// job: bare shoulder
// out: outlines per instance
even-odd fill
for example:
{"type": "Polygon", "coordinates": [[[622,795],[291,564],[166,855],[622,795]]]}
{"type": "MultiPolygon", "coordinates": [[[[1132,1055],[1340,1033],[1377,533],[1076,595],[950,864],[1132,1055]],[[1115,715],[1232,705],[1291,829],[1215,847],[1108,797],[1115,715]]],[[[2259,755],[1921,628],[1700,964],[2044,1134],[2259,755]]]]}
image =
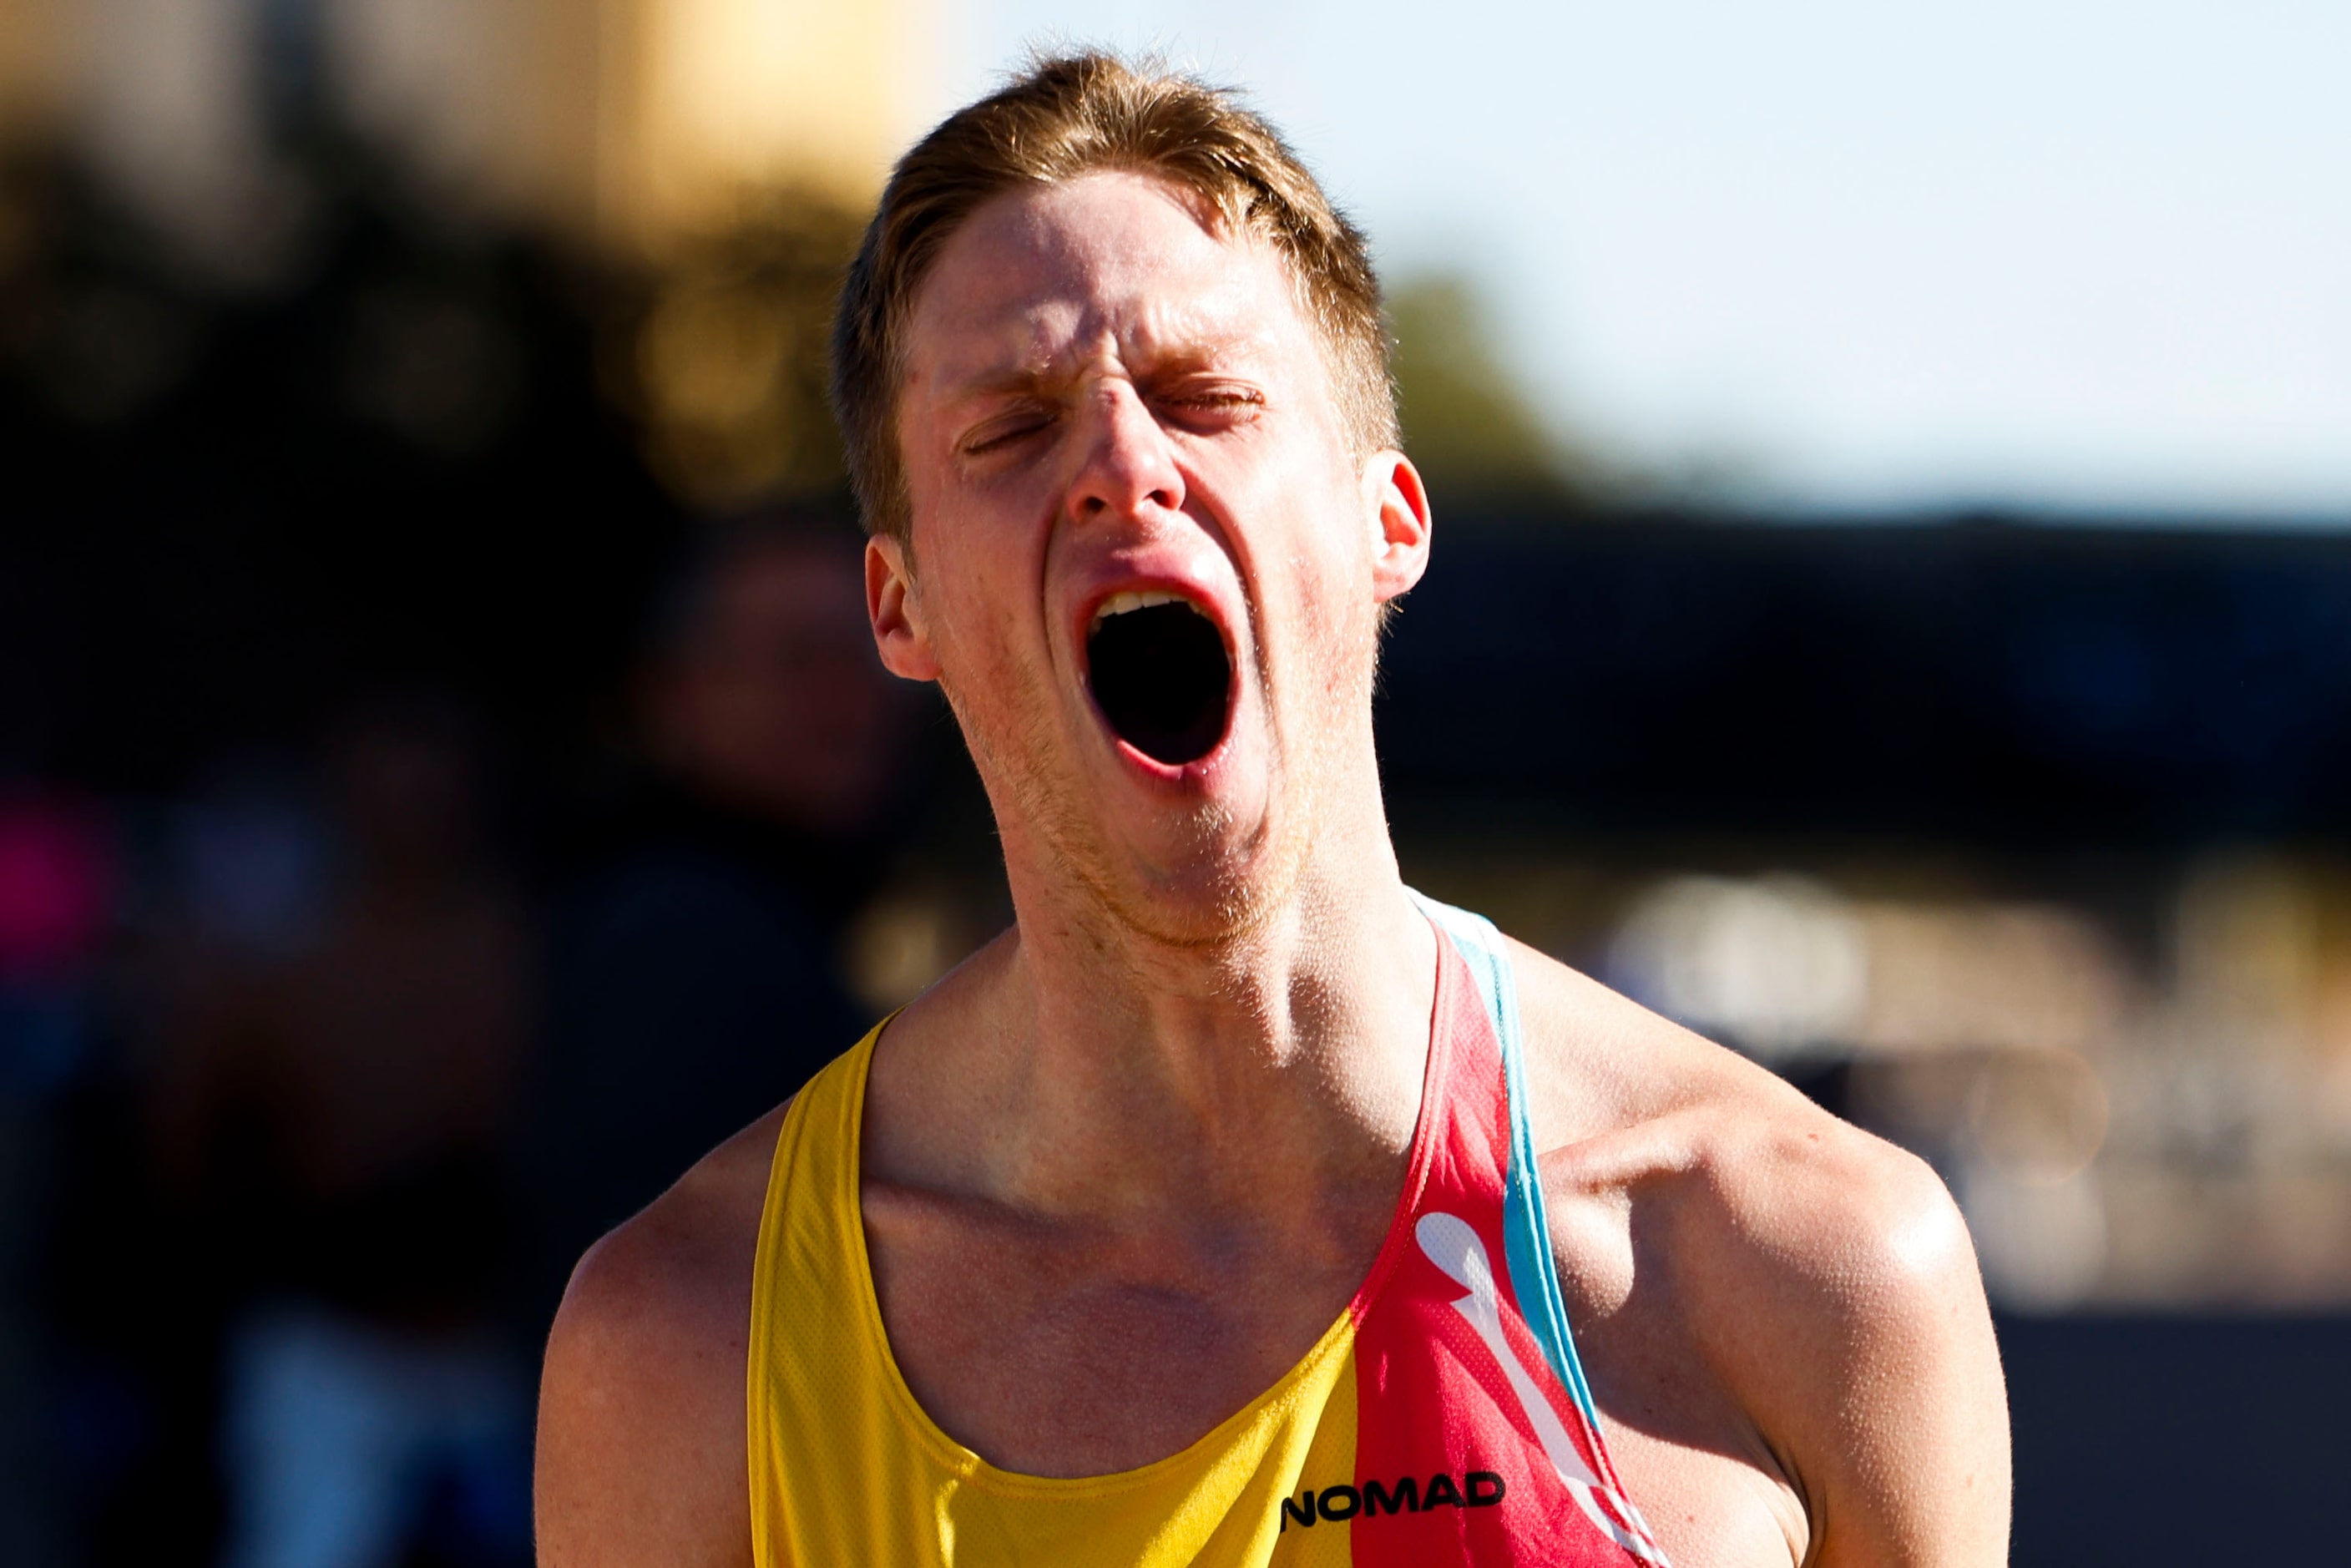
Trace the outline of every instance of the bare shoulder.
{"type": "Polygon", "coordinates": [[[1966,1226],[1942,1181],[1917,1158],[1829,1114],[1770,1073],[1530,949],[1516,948],[1538,1134],[1564,1270],[1578,1270],[1590,1312],[1636,1369],[1646,1357],[1703,1365],[1705,1387],[1617,1380],[1632,1418],[1649,1414],[1724,1447],[1750,1447],[1762,1469],[1776,1470],[1804,1515],[1802,1558],[1813,1563],[1990,1563],[2005,1558],[2009,1479],[2006,1400],[1990,1318],[1966,1226]]]}
{"type": "Polygon", "coordinates": [[[1547,1167],[1627,1193],[1635,1186],[1672,1189],[1675,1220],[1711,1248],[1729,1243],[1760,1266],[1859,1282],[1864,1274],[1890,1270],[1889,1285],[1924,1276],[1975,1290],[1972,1254],[1959,1214],[1940,1179],[1918,1158],[1828,1113],[1769,1071],[1530,948],[1514,951],[1530,1047],[1538,1132],[1546,1132],[1547,1167]]]}
{"type": "Polygon", "coordinates": [[[544,1568],[586,1568],[601,1564],[744,1564],[751,1561],[745,1399],[751,1288],[763,1197],[785,1106],[765,1116],[703,1159],[663,1197],[597,1243],[574,1270],[546,1351],[539,1408],[534,1493],[538,1560],[544,1568]]]}

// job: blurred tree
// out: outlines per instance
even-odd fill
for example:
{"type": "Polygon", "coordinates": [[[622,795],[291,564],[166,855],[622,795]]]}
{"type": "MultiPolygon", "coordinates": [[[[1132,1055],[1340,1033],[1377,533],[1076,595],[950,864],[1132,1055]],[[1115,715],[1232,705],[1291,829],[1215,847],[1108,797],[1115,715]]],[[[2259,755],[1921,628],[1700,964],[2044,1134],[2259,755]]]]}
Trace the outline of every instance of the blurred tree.
{"type": "Polygon", "coordinates": [[[1406,448],[1439,495],[1489,497],[1502,496],[1570,502],[1593,500],[1605,485],[1598,462],[1556,436],[1533,407],[1527,391],[1504,362],[1482,302],[1470,283],[1457,275],[1438,274],[1412,278],[1391,291],[1386,304],[1395,346],[1393,361],[1406,448]]]}
{"type": "Polygon", "coordinates": [[[528,744],[568,747],[589,721],[596,672],[618,672],[650,571],[691,525],[633,448],[638,432],[597,394],[609,336],[648,296],[640,280],[518,227],[420,205],[412,183],[326,125],[287,139],[312,213],[294,267],[265,285],[230,285],[195,267],[65,151],[18,154],[0,175],[0,462],[10,481],[0,512],[0,749],[101,787],[167,789],[222,744],[302,735],[351,686],[421,681],[458,692],[528,744]]]}
{"type": "Polygon", "coordinates": [[[638,417],[649,463],[673,492],[700,507],[727,508],[775,498],[801,498],[837,493],[846,486],[840,440],[826,401],[827,340],[839,280],[862,230],[862,216],[836,199],[809,191],[776,193],[753,219],[679,253],[657,276],[630,339],[623,394],[638,417]]]}

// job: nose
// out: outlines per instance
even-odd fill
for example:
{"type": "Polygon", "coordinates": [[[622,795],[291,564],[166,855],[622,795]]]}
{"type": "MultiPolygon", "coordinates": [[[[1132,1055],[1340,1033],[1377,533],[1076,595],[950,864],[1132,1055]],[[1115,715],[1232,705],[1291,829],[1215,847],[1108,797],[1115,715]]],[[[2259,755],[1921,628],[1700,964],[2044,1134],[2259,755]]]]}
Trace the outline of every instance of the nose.
{"type": "Polygon", "coordinates": [[[1067,509],[1071,521],[1087,522],[1104,517],[1135,517],[1151,509],[1180,509],[1186,498],[1185,482],[1167,434],[1134,387],[1123,382],[1113,382],[1101,388],[1091,413],[1085,457],[1068,494],[1067,509]]]}

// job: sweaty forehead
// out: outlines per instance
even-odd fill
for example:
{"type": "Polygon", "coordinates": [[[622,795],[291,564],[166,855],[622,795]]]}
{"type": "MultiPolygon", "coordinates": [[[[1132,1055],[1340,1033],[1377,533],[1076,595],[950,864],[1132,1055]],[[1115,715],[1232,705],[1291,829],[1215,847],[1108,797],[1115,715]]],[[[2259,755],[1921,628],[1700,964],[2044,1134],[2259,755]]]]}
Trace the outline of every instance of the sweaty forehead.
{"type": "Polygon", "coordinates": [[[1180,193],[1147,175],[1103,172],[1055,186],[999,195],[978,207],[946,242],[916,297],[905,340],[908,390],[949,396],[975,382],[1068,372],[1108,346],[1125,355],[1217,353],[1269,358],[1311,345],[1285,268],[1270,247],[1249,235],[1228,238],[1212,230],[1180,193]]]}

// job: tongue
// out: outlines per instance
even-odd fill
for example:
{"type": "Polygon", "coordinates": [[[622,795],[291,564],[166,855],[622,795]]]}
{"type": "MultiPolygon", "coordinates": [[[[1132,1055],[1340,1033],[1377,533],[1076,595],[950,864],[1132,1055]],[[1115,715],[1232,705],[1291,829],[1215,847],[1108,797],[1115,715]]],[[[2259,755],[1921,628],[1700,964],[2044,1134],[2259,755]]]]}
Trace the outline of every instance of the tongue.
{"type": "Polygon", "coordinates": [[[1186,603],[1169,603],[1110,616],[1096,628],[1088,644],[1089,678],[1094,699],[1116,735],[1155,760],[1176,767],[1196,760],[1216,747],[1226,728],[1231,673],[1222,641],[1211,622],[1186,603]]]}

